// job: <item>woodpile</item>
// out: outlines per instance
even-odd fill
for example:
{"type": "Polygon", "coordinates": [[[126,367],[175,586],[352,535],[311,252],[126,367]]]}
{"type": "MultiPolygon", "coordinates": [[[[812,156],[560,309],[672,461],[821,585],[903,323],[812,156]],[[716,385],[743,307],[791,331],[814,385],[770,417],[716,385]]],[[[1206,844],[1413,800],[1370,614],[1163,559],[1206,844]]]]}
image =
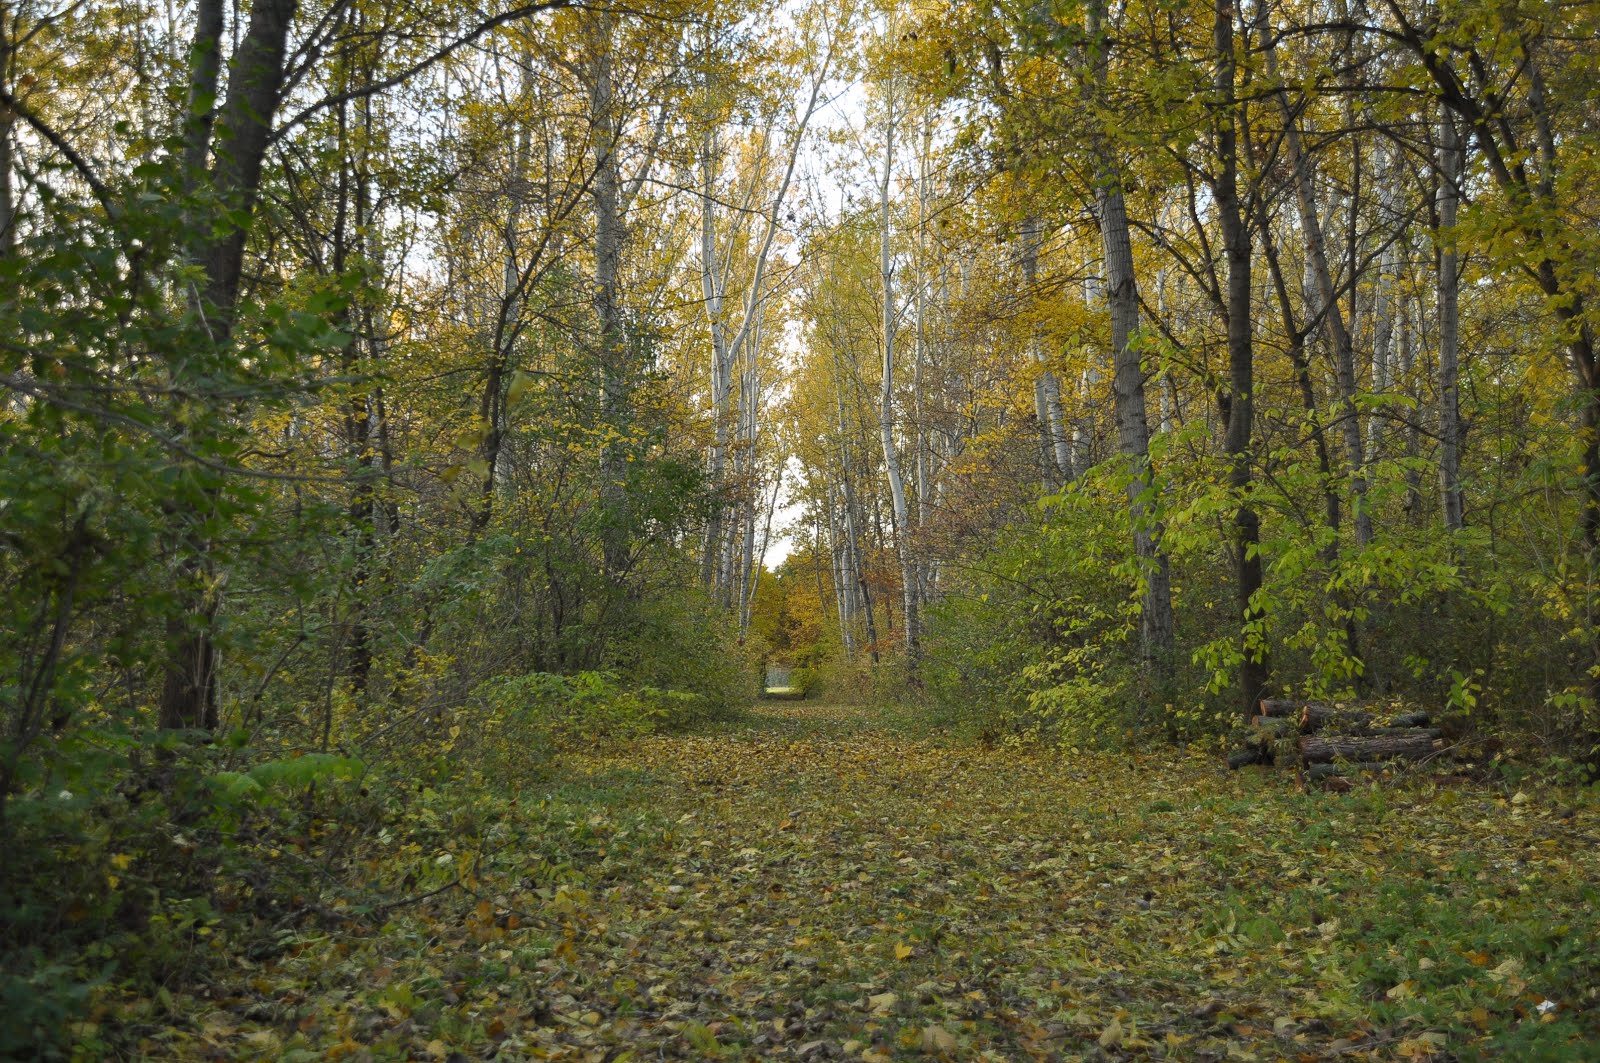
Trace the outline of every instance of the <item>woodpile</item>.
{"type": "Polygon", "coordinates": [[[1431,715],[1424,711],[1409,712],[1381,722],[1372,712],[1288,699],[1262,699],[1259,714],[1252,718],[1243,743],[1228,759],[1229,768],[1237,769],[1252,764],[1293,766],[1302,772],[1302,779],[1336,788],[1348,788],[1348,776],[1384,769],[1396,761],[1424,761],[1443,748],[1442,731],[1432,725],[1431,715]]]}

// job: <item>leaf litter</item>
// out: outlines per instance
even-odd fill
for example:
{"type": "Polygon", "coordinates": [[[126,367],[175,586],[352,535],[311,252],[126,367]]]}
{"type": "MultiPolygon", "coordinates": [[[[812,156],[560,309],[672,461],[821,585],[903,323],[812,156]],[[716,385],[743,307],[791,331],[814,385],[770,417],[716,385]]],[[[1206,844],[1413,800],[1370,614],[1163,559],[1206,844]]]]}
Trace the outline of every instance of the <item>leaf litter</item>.
{"type": "Polygon", "coordinates": [[[1214,758],[1175,752],[1088,756],[982,749],[913,733],[868,710],[785,704],[759,707],[737,724],[591,751],[463,811],[438,794],[382,833],[364,862],[370,890],[413,899],[387,906],[338,901],[332,920],[282,933],[266,955],[238,957],[216,984],[158,1001],[123,1001],[120,1019],[145,1022],[141,1051],[174,1058],[643,1060],[648,1059],[921,1059],[1438,1060],[1499,1057],[1577,1059],[1600,1038],[1598,801],[1585,791],[1518,792],[1426,780],[1346,795],[1299,793],[1287,779],[1221,772],[1214,758]]]}

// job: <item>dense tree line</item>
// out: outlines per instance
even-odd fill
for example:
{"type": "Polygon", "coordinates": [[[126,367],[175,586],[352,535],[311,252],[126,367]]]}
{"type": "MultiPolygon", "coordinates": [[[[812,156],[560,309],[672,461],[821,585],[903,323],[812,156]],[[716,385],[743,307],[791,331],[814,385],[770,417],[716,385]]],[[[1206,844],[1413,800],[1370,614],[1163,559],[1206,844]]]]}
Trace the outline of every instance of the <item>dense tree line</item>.
{"type": "Polygon", "coordinates": [[[878,19],[868,61],[867,165],[881,167],[845,224],[818,227],[802,309],[809,337],[789,415],[798,418],[815,562],[830,569],[843,655],[903,631],[908,672],[917,679],[915,601],[932,607],[926,677],[953,706],[984,703],[982,727],[1212,729],[1270,693],[1403,698],[1451,705],[1472,728],[1592,741],[1594,714],[1593,535],[1592,242],[1582,233],[1594,105],[1582,88],[1595,12],[1561,5],[1088,5],[908,8],[878,19]],[[874,227],[890,249],[873,275],[859,234],[874,227]],[[877,456],[864,443],[874,412],[896,427],[877,456]],[[917,469],[908,509],[896,502],[896,463],[917,469]],[[915,127],[906,155],[885,178],[897,131],[915,127]],[[895,321],[878,339],[869,324],[879,312],[895,321]]]}

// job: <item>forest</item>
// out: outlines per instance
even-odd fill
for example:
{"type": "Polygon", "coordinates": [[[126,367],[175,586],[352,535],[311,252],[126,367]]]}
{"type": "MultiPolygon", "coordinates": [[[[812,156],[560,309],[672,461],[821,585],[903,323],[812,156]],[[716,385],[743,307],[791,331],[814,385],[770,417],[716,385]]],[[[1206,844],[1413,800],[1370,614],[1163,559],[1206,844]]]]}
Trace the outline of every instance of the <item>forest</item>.
{"type": "Polygon", "coordinates": [[[1600,1060],[1600,1],[1537,0],[0,0],[0,1060],[575,1060],[1600,1060]]]}

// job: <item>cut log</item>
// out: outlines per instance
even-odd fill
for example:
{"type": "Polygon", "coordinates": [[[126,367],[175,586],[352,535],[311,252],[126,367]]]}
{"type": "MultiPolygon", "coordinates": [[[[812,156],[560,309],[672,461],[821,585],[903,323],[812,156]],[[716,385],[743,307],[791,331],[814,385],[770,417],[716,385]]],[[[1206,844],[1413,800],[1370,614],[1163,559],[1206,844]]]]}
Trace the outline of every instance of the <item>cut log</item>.
{"type": "Polygon", "coordinates": [[[1275,737],[1291,735],[1295,730],[1296,726],[1294,719],[1281,717],[1254,716],[1250,722],[1253,733],[1271,735],[1275,737]]]}
{"type": "Polygon", "coordinates": [[[1363,730],[1350,737],[1365,737],[1424,736],[1430,739],[1437,739],[1443,737],[1443,731],[1439,728],[1411,727],[1395,726],[1391,727],[1374,727],[1363,730]]]}
{"type": "Polygon", "coordinates": [[[1323,730],[1354,731],[1370,726],[1373,718],[1371,713],[1358,710],[1340,710],[1328,706],[1308,704],[1303,708],[1299,718],[1299,729],[1302,734],[1312,734],[1323,730]]]}
{"type": "Polygon", "coordinates": [[[1429,732],[1413,732],[1405,734],[1369,737],[1323,736],[1305,736],[1298,741],[1301,758],[1308,764],[1326,763],[1339,759],[1370,761],[1391,758],[1420,759],[1434,752],[1434,739],[1429,732]]]}
{"type": "Polygon", "coordinates": [[[1235,751],[1228,758],[1228,767],[1233,770],[1251,765],[1272,763],[1273,755],[1270,745],[1260,744],[1249,744],[1235,751]]]}
{"type": "Polygon", "coordinates": [[[1268,717],[1298,717],[1305,708],[1312,704],[1303,700],[1289,699],[1262,699],[1259,704],[1260,715],[1268,717]]]}
{"type": "Polygon", "coordinates": [[[1397,717],[1391,722],[1390,726],[1398,728],[1411,727],[1428,727],[1431,723],[1431,714],[1425,711],[1414,711],[1397,717]]]}
{"type": "Polygon", "coordinates": [[[1381,762],[1338,763],[1322,763],[1310,765],[1305,772],[1306,781],[1317,782],[1332,778],[1381,771],[1389,766],[1381,762]]]}

